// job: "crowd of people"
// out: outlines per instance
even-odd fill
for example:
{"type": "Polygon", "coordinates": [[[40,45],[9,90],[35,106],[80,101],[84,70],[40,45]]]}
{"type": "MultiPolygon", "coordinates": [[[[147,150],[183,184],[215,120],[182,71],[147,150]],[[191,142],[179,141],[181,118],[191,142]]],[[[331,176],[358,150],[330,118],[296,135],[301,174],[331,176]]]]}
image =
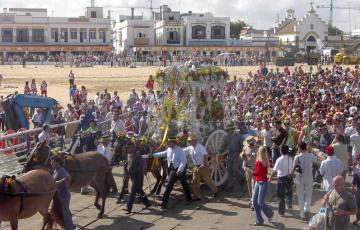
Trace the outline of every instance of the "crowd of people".
{"type": "Polygon", "coordinates": [[[279,215],[285,215],[285,197],[288,202],[288,208],[292,209],[292,183],[296,183],[296,191],[300,212],[300,219],[309,221],[314,183],[321,178],[324,191],[328,193],[325,197],[341,196],[337,202],[333,203],[327,198],[336,211],[335,226],[341,226],[345,227],[344,223],[349,222],[349,215],[357,214],[354,224],[359,222],[360,214],[354,204],[359,204],[359,190],[360,186],[357,179],[359,166],[360,141],[359,137],[360,123],[358,112],[360,95],[359,66],[355,66],[353,69],[336,66],[332,68],[323,68],[319,66],[314,70],[299,65],[292,71],[285,67],[283,71],[279,69],[269,69],[263,64],[256,73],[249,72],[247,79],[240,79],[236,78],[225,87],[227,97],[228,111],[237,123],[241,137],[250,141],[250,145],[245,147],[241,159],[244,168],[239,172],[240,178],[254,181],[248,185],[249,194],[253,197],[252,204],[256,212],[256,225],[264,224],[259,210],[263,211],[268,218],[272,218],[272,213],[264,201],[268,180],[267,174],[268,168],[273,167],[273,172],[270,177],[271,180],[277,173],[277,195],[279,199],[279,215]],[[349,176],[353,177],[353,189],[354,195],[346,195],[343,188],[344,180],[349,176]],[[261,159],[262,165],[256,163],[262,156],[262,152],[266,152],[266,159],[261,159]],[[326,160],[321,153],[326,153],[326,160]],[[245,175],[250,171],[250,176],[245,175]]]}
{"type": "MultiPolygon", "coordinates": [[[[229,177],[226,186],[226,190],[232,190],[237,181],[247,187],[250,199],[249,207],[255,210],[255,225],[264,225],[263,212],[270,222],[275,212],[266,204],[265,199],[271,181],[276,178],[276,186],[278,201],[278,214],[283,217],[287,209],[292,209],[294,192],[298,200],[300,219],[309,221],[314,183],[320,182],[325,193],[323,201],[324,206],[332,207],[333,211],[329,222],[337,229],[346,229],[351,215],[356,215],[353,225],[360,221],[360,141],[360,70],[358,65],[353,68],[334,65],[332,68],[298,66],[291,70],[287,68],[270,69],[262,63],[256,72],[249,72],[245,79],[234,77],[224,87],[226,113],[233,118],[226,127],[227,135],[220,151],[227,152],[227,168],[229,177]],[[344,181],[350,177],[352,181],[351,192],[345,186],[344,181]],[[295,183],[296,189],[292,191],[295,183]]],[[[89,127],[82,127],[84,132],[96,131],[96,125],[104,121],[111,120],[110,132],[128,132],[141,136],[146,133],[151,104],[161,104],[164,92],[154,90],[154,81],[151,75],[146,83],[147,93],[143,89],[139,94],[134,87],[127,99],[120,99],[117,91],[110,92],[106,89],[102,92],[97,92],[93,98],[89,98],[85,85],[77,90],[75,74],[71,70],[68,76],[71,101],[64,110],[53,115],[52,124],[78,120],[90,112],[92,116],[89,127]]],[[[166,208],[175,182],[180,179],[188,203],[200,199],[200,181],[203,180],[210,188],[214,196],[217,196],[218,190],[210,180],[206,149],[198,142],[195,134],[188,137],[189,147],[184,149],[178,146],[173,136],[168,138],[168,147],[165,151],[153,154],[153,157],[162,157],[167,159],[170,174],[161,207],[166,208]],[[193,180],[192,190],[186,179],[186,167],[191,165],[193,180]],[[186,155],[191,156],[189,161],[186,155]]],[[[137,166],[143,164],[134,151],[133,145],[126,146],[131,157],[130,164],[133,185],[126,211],[131,212],[135,195],[140,194],[146,207],[150,205],[142,190],[143,175],[137,166]]],[[[29,82],[25,82],[24,93],[32,96],[38,93],[34,79],[29,86],[29,82]]],[[[33,124],[38,127],[42,126],[41,112],[38,108],[33,116],[33,124]]],[[[46,86],[40,89],[41,95],[47,96],[47,85],[43,82],[46,86]]],[[[109,160],[113,155],[99,149],[109,160]]],[[[64,130],[58,129],[59,134],[65,135],[64,130]]],[[[116,183],[112,189],[117,192],[116,183]]]]}

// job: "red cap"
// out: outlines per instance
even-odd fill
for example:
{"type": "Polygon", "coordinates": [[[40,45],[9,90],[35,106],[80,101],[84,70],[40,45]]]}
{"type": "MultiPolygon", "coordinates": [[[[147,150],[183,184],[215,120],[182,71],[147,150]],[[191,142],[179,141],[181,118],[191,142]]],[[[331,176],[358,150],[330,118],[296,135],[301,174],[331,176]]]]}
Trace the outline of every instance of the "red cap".
{"type": "Polygon", "coordinates": [[[325,146],[325,151],[327,154],[332,153],[334,152],[334,148],[331,146],[327,146],[326,148],[325,146]]]}

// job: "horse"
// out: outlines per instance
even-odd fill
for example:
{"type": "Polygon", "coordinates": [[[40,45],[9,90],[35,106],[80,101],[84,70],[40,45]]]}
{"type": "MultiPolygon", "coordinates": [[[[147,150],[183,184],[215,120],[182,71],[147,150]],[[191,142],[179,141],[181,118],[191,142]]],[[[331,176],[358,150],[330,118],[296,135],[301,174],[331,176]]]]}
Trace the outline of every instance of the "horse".
{"type": "MultiPolygon", "coordinates": [[[[51,215],[48,211],[51,201],[57,197],[57,186],[55,181],[51,175],[46,170],[39,169],[33,170],[26,173],[17,178],[8,176],[2,176],[0,180],[0,221],[10,221],[11,227],[12,230],[18,230],[18,219],[25,219],[34,216],[38,211],[43,217],[43,224],[42,229],[52,229],[54,223],[51,215]]],[[[61,204],[53,202],[51,213],[59,217],[57,222],[61,225],[62,221],[62,209],[61,204]]]]}
{"type": "MultiPolygon", "coordinates": [[[[98,214],[98,218],[102,218],[104,213],[106,197],[110,189],[106,179],[109,175],[109,168],[107,160],[103,155],[94,151],[72,155],[68,155],[62,154],[63,160],[63,167],[68,171],[72,178],[70,186],[71,190],[78,189],[89,184],[96,191],[96,195],[94,205],[100,211],[98,214]],[[101,205],[99,203],[99,198],[103,199],[101,205]]],[[[40,168],[44,167],[50,169],[50,157],[60,153],[53,152],[45,145],[41,145],[33,151],[26,163],[23,170],[25,172],[35,168],[40,168]]]]}

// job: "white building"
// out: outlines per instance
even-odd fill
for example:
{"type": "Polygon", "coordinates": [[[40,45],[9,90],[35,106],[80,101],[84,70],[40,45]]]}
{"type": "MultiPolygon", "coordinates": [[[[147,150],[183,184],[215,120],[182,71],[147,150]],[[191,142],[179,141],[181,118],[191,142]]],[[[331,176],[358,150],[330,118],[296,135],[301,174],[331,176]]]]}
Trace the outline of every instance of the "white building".
{"type": "Polygon", "coordinates": [[[155,44],[160,46],[164,45],[179,46],[183,46],[185,42],[184,41],[184,22],[181,20],[180,11],[173,11],[166,5],[160,6],[160,13],[155,15],[158,20],[155,24],[155,44]]]}
{"type": "Polygon", "coordinates": [[[109,18],[103,18],[103,8],[99,7],[87,7],[85,11],[85,16],[75,18],[59,17],[48,17],[46,9],[36,8],[15,8],[3,9],[3,13],[0,13],[0,51],[4,55],[31,53],[52,53],[69,52],[81,53],[90,52],[94,53],[103,52],[112,52],[111,29],[111,22],[109,18]]]}
{"type": "Polygon", "coordinates": [[[278,37],[280,44],[287,45],[292,45],[296,46],[301,49],[307,50],[311,50],[316,48],[319,43],[326,44],[328,41],[328,24],[321,19],[316,13],[312,5],[310,11],[300,20],[295,19],[295,11],[291,9],[287,10],[286,18],[279,23],[274,29],[274,36],[278,37]]]}
{"type": "Polygon", "coordinates": [[[115,26],[115,37],[114,41],[115,51],[118,55],[120,53],[127,54],[133,54],[134,52],[133,48],[136,47],[154,46],[154,20],[137,20],[127,19],[129,20],[121,21],[117,22],[115,26]]]}
{"type": "Polygon", "coordinates": [[[181,15],[184,22],[185,30],[185,46],[227,46],[230,38],[230,17],[215,17],[210,13],[201,14],[189,12],[188,14],[181,15]]]}

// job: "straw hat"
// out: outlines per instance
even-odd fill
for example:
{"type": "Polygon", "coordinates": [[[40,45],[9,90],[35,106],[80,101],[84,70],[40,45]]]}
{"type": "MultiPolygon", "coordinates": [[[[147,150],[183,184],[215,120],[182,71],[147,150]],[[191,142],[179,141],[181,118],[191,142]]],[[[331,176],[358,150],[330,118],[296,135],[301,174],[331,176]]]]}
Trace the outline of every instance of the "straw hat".
{"type": "Polygon", "coordinates": [[[227,130],[235,129],[236,128],[234,124],[235,123],[229,123],[231,124],[227,124],[226,129],[227,130]]]}
{"type": "Polygon", "coordinates": [[[109,135],[105,135],[103,136],[99,139],[99,143],[102,143],[110,141],[110,136],[109,135]]]}
{"type": "Polygon", "coordinates": [[[190,133],[188,138],[187,139],[188,141],[197,140],[198,139],[197,135],[190,133]]]}
{"type": "Polygon", "coordinates": [[[177,137],[172,135],[170,136],[168,136],[167,141],[170,142],[176,142],[177,141],[177,137]]]}

